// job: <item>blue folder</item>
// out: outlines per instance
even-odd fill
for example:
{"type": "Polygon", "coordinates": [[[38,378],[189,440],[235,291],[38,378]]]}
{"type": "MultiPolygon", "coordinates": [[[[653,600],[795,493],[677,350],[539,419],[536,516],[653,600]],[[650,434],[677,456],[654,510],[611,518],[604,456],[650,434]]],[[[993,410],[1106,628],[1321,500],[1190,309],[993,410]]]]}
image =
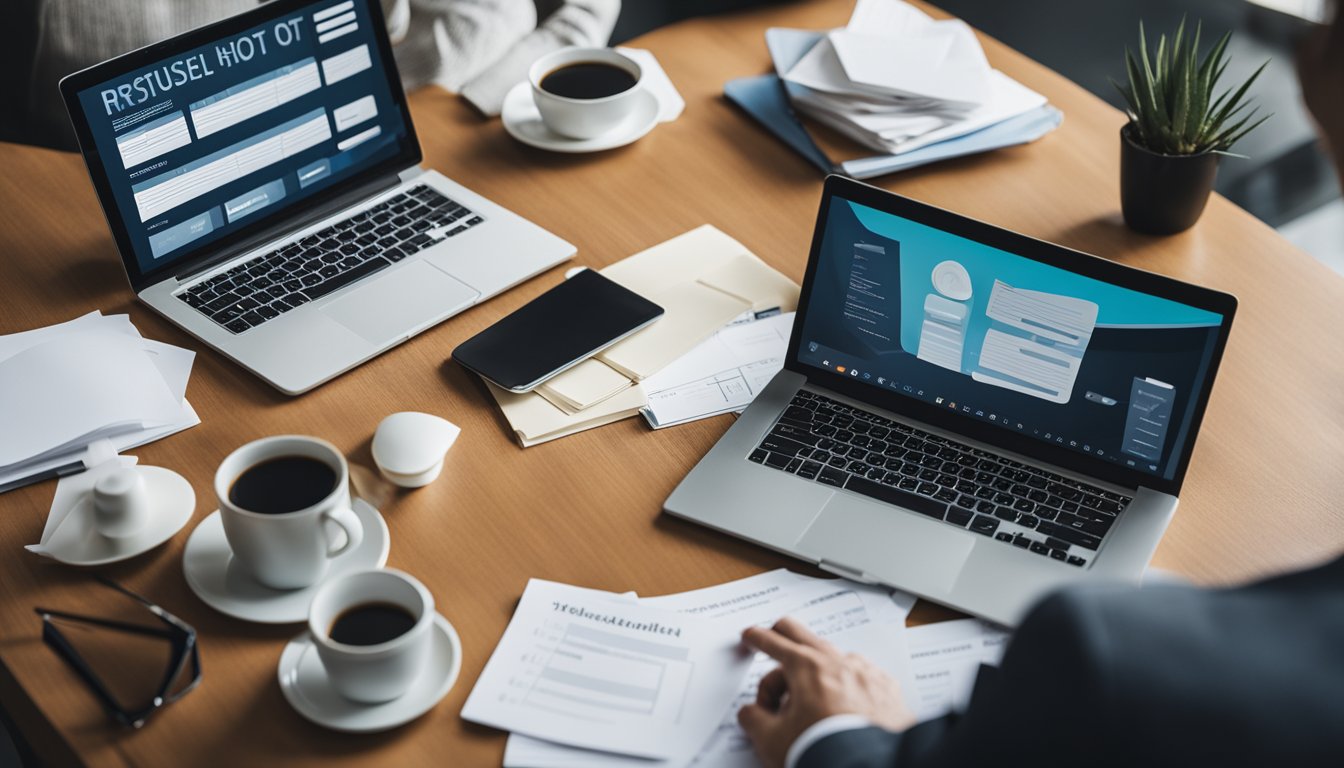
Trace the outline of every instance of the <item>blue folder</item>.
{"type": "Polygon", "coordinates": [[[724,95],[750,115],[769,131],[825,173],[840,173],[856,179],[866,179],[942,160],[1030,142],[1043,136],[1062,124],[1063,115],[1057,108],[1047,105],[1010,119],[968,134],[897,155],[885,155],[835,162],[816,144],[791,106],[788,92],[802,87],[783,80],[779,74],[789,69],[821,39],[822,32],[773,28],[766,31],[766,41],[778,73],[735,79],[725,84],[724,95]]]}

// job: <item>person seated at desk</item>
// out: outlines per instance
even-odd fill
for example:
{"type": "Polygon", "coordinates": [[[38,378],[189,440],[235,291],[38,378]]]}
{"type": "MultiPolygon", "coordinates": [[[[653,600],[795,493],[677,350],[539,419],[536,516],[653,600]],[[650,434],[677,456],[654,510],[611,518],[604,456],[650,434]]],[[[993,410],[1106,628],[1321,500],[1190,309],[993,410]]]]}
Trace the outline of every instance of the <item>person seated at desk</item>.
{"type": "MultiPolygon", "coordinates": [[[[1323,566],[1234,589],[1206,590],[1182,586],[1077,588],[1052,595],[1035,607],[1018,629],[997,669],[982,666],[966,711],[915,725],[896,682],[861,657],[843,654],[792,619],[783,619],[771,629],[749,627],[743,640],[781,663],[760,681],[757,701],[740,709],[738,719],[767,768],[899,768],[997,766],[1293,766],[1344,766],[1344,560],[1343,556],[1323,566]]],[[[1344,22],[1336,21],[1304,42],[1298,62],[1304,97],[1344,178],[1344,22]]]]}

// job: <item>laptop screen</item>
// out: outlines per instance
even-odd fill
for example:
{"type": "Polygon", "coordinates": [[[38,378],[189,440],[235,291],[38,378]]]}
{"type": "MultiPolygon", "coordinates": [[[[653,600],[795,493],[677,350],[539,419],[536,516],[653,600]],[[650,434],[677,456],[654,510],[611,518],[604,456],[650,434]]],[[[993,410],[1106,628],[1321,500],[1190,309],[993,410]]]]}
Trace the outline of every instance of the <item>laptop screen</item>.
{"type": "Polygon", "coordinates": [[[124,237],[142,274],[159,271],[210,244],[275,221],[298,204],[404,152],[408,134],[400,90],[383,64],[379,35],[384,37],[382,16],[370,13],[370,0],[321,0],[309,3],[283,2],[245,15],[257,24],[233,31],[228,22],[216,26],[222,33],[201,39],[194,33],[124,57],[130,68],[102,65],[122,74],[80,89],[75,95],[80,115],[73,115],[96,182],[99,169],[106,177],[100,188],[109,218],[124,226],[124,237]]]}
{"type": "Polygon", "coordinates": [[[798,363],[842,375],[857,384],[886,391],[1034,440],[1170,481],[1182,470],[1186,452],[1227,316],[1093,278],[835,196],[828,206],[804,322],[798,336],[798,363]]]}

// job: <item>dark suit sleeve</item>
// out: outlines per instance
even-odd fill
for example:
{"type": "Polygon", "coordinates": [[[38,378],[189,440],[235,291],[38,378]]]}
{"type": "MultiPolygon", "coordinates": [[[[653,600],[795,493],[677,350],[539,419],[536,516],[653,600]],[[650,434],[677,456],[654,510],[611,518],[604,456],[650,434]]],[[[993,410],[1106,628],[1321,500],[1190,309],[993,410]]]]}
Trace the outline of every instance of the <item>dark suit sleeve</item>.
{"type": "Polygon", "coordinates": [[[822,739],[801,756],[797,768],[954,768],[995,765],[1038,765],[1052,762],[1051,757],[1107,754],[1099,751],[1117,746],[1098,743],[1105,731],[1098,725],[1107,688],[1100,661],[1107,654],[1099,616],[1092,611],[1089,598],[1073,591],[1052,595],[1034,609],[1016,633],[998,669],[982,668],[966,711],[921,723],[899,734],[872,727],[838,733],[822,739]]]}

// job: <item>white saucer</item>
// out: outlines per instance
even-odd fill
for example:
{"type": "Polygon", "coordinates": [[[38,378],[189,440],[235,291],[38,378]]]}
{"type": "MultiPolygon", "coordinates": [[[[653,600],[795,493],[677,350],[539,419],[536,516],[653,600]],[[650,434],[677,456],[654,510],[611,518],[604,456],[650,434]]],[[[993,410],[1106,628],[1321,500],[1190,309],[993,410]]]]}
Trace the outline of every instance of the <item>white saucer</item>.
{"type": "MultiPolygon", "coordinates": [[[[298,623],[306,620],[311,600],[322,582],[298,590],[275,590],[257,582],[234,560],[224,532],[220,514],[217,510],[199,524],[189,537],[183,557],[183,570],[188,585],[203,602],[221,613],[246,621],[268,624],[298,623]]],[[[355,499],[351,507],[365,529],[360,547],[333,558],[323,580],[345,573],[382,567],[386,564],[390,548],[389,531],[380,513],[362,499],[355,499]]]]}
{"type": "Polygon", "coordinates": [[[184,527],[195,511],[195,495],[190,483],[173,471],[161,467],[141,466],[134,469],[145,479],[150,506],[149,523],[140,531],[127,537],[115,538],[104,536],[95,529],[92,493],[84,495],[52,534],[51,538],[44,546],[44,553],[61,562],[79,566],[93,566],[116,562],[139,555],[165,542],[184,527]]]}
{"type": "Polygon", "coordinates": [[[319,725],[339,731],[358,733],[386,730],[405,724],[421,716],[437,704],[453,686],[460,671],[462,652],[459,636],[446,618],[436,613],[430,658],[426,669],[420,674],[407,692],[397,699],[379,704],[361,704],[345,698],[331,688],[308,631],[290,641],[282,652],[278,668],[279,683],[286,700],[305,718],[319,725]]]}
{"type": "Polygon", "coordinates": [[[568,138],[555,133],[545,126],[532,98],[530,83],[525,81],[518,84],[509,91],[502,105],[501,116],[505,130],[516,139],[525,144],[542,149],[565,153],[587,153],[611,149],[627,145],[645,136],[658,122],[660,107],[657,97],[647,89],[640,91],[638,100],[631,114],[618,126],[596,138],[580,140],[568,138]]]}

